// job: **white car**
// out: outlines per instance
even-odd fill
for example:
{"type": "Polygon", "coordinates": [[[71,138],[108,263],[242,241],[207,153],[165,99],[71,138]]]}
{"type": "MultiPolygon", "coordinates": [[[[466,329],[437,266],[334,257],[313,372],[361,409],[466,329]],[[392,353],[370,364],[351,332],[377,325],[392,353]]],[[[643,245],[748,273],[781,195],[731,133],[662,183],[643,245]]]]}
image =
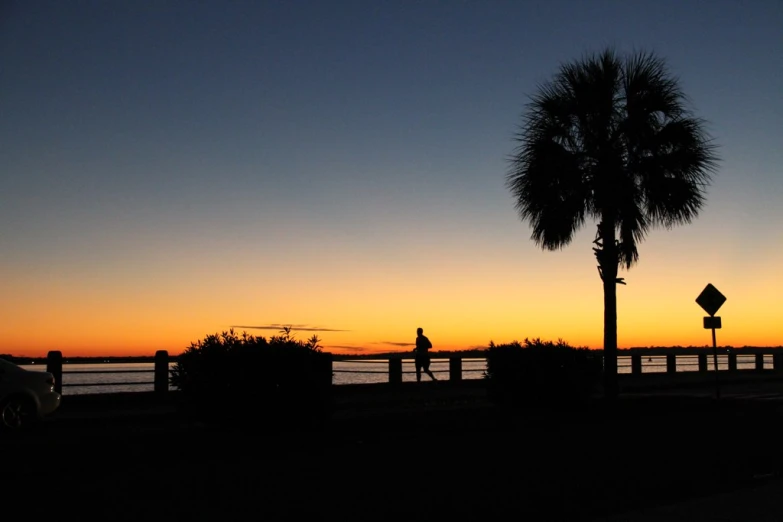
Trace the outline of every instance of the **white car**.
{"type": "Polygon", "coordinates": [[[9,361],[0,358],[0,431],[19,430],[37,422],[58,409],[61,401],[61,395],[54,390],[55,380],[51,373],[43,371],[29,371],[9,361]]]}

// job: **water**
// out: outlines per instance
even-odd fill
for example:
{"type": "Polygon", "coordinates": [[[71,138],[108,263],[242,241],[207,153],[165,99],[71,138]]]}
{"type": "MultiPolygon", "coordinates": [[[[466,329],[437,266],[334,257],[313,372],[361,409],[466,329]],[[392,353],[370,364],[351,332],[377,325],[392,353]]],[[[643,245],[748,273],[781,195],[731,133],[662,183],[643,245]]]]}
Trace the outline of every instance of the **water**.
{"type": "MultiPolygon", "coordinates": [[[[642,356],[642,373],[666,373],[666,355],[660,356],[642,356]]],[[[678,355],[676,358],[676,368],[677,372],[693,372],[698,371],[698,355],[678,355]]],[[[755,355],[751,354],[737,354],[737,370],[751,370],[755,368],[755,355]]],[[[618,359],[618,373],[622,374],[627,373],[631,373],[631,360],[630,356],[620,356],[618,359]]],[[[719,371],[728,370],[728,355],[722,355],[718,354],[718,367],[719,371]]],[[[764,354],[764,368],[772,368],[773,360],[773,354],[764,354]]],[[[708,367],[708,371],[714,371],[713,355],[709,354],[707,358],[708,367]]]]}
{"type": "MultiPolygon", "coordinates": [[[[95,363],[91,364],[63,364],[62,386],[64,395],[75,395],[101,393],[153,391],[154,363],[95,363]]],[[[337,385],[350,384],[379,383],[388,382],[388,360],[373,360],[333,361],[333,383],[337,385]]],[[[483,378],[483,373],[486,368],[485,359],[463,359],[463,379],[472,379],[483,378]]],[[[440,360],[434,359],[430,368],[438,379],[448,379],[448,359],[440,360]]],[[[415,381],[415,368],[412,360],[403,360],[403,382],[415,381]]],[[[21,365],[25,369],[35,371],[45,371],[45,365],[21,365]]],[[[428,375],[422,375],[422,380],[429,380],[428,375]]],[[[171,370],[176,363],[172,362],[168,366],[171,370]]]]}
{"type": "MultiPolygon", "coordinates": [[[[63,364],[63,395],[125,392],[153,391],[153,363],[97,363],[95,364],[63,364]]],[[[388,360],[370,360],[334,361],[333,366],[334,374],[332,382],[336,385],[388,382],[388,360]]],[[[481,379],[486,368],[485,359],[475,358],[465,358],[462,363],[463,379],[481,379]]],[[[666,356],[652,356],[642,358],[642,373],[666,373],[666,356]]],[[[698,356],[682,355],[677,357],[677,372],[698,372],[698,356]]],[[[448,379],[448,359],[433,359],[431,369],[439,379],[448,379]]],[[[749,370],[755,368],[755,359],[753,355],[737,355],[737,370],[749,370]]],[[[413,360],[402,360],[403,382],[415,381],[415,370],[413,360]]],[[[618,372],[622,374],[631,373],[631,357],[621,355],[618,359],[618,372]]],[[[718,355],[718,370],[728,370],[728,355],[718,355]]],[[[45,371],[45,365],[22,365],[26,369],[36,371],[45,371]]],[[[772,368],[772,355],[764,354],[764,368],[772,368]]],[[[708,359],[708,371],[714,371],[712,355],[708,359]]],[[[429,376],[423,375],[422,380],[429,380],[429,376]]],[[[175,363],[171,362],[169,368],[173,367],[175,363]]]]}
{"type": "MultiPolygon", "coordinates": [[[[389,364],[387,360],[354,360],[352,361],[334,361],[333,366],[334,373],[333,383],[337,385],[348,384],[380,383],[388,382],[389,364]]],[[[467,358],[462,360],[462,369],[463,379],[478,379],[483,378],[483,373],[486,369],[486,360],[479,358],[467,358]]],[[[439,380],[447,380],[449,373],[449,361],[445,359],[433,359],[429,368],[439,380]]],[[[411,382],[416,380],[414,363],[412,359],[402,361],[402,382],[411,382]]],[[[422,374],[422,380],[426,381],[430,379],[426,374],[422,374]]]]}
{"type": "MultiPolygon", "coordinates": [[[[64,395],[77,395],[103,393],[154,391],[154,363],[87,363],[83,364],[63,364],[62,389],[64,395]]],[[[22,365],[24,369],[44,371],[46,365],[22,365]]],[[[173,362],[169,364],[170,370],[176,364],[173,362]]]]}

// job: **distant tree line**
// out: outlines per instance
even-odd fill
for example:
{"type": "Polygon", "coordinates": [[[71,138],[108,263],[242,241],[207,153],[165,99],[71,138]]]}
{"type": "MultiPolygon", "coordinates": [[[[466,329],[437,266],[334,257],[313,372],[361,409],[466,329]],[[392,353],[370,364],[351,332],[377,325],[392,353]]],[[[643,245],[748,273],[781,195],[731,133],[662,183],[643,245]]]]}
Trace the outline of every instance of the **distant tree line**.
{"type": "MultiPolygon", "coordinates": [[[[659,346],[618,348],[618,354],[622,356],[628,356],[636,352],[642,352],[646,355],[662,355],[674,353],[686,355],[712,351],[712,347],[708,346],[659,346]]],[[[70,364],[125,363],[154,363],[154,356],[93,356],[91,357],[63,357],[63,363],[70,364]]],[[[398,352],[365,353],[361,354],[334,354],[335,357],[341,360],[386,358],[412,356],[411,352],[406,351],[398,352]]],[[[436,357],[448,357],[452,355],[481,358],[486,357],[487,348],[472,348],[463,350],[433,350],[432,355],[436,357]]],[[[749,353],[771,350],[783,350],[783,346],[744,346],[738,347],[726,345],[717,347],[718,351],[726,352],[731,351],[738,353],[744,352],[749,353]]],[[[30,357],[16,356],[9,354],[0,354],[0,358],[18,364],[33,364],[46,363],[46,357],[30,357]]],[[[170,355],[171,362],[177,362],[178,355],[170,355]]]]}

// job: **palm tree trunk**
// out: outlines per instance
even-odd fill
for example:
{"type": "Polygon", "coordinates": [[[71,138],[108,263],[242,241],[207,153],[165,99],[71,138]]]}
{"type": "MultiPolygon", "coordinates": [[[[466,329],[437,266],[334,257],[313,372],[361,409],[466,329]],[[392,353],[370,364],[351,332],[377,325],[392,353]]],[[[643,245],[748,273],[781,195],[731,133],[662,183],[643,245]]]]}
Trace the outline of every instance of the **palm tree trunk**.
{"type": "Polygon", "coordinates": [[[616,283],[619,261],[619,252],[615,240],[615,228],[613,219],[605,219],[600,226],[600,234],[603,252],[600,258],[600,265],[603,282],[604,298],[604,387],[605,398],[614,399],[619,395],[617,368],[617,314],[616,283]]]}

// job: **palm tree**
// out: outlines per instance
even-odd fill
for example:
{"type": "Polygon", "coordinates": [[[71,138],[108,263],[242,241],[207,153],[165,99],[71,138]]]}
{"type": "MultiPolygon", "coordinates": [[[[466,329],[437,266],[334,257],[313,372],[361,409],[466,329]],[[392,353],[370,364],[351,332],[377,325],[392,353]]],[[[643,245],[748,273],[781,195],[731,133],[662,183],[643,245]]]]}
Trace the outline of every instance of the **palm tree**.
{"type": "Polygon", "coordinates": [[[515,138],[518,145],[510,159],[511,166],[506,180],[520,218],[532,227],[532,240],[546,250],[557,250],[569,244],[580,227],[590,218],[598,224],[594,250],[604,291],[604,393],[609,399],[618,396],[616,285],[626,283],[618,275],[619,267],[630,268],[638,259],[637,243],[655,226],[670,227],[690,222],[696,217],[705,200],[705,192],[718,161],[712,141],[706,134],[702,120],[695,118],[685,106],[686,99],[675,78],[670,75],[663,60],[650,53],[642,52],[622,57],[612,50],[607,50],[561,66],[553,79],[540,87],[527,106],[528,111],[515,138]]]}

